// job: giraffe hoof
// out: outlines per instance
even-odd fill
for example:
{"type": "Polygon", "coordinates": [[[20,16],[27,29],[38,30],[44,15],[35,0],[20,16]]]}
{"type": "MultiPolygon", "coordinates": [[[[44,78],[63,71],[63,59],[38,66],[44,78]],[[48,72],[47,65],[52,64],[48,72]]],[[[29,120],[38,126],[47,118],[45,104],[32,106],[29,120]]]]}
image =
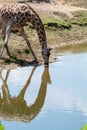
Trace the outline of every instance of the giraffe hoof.
{"type": "Polygon", "coordinates": [[[49,65],[49,63],[44,63],[45,67],[48,67],[49,65]]]}
{"type": "Polygon", "coordinates": [[[39,63],[38,60],[34,60],[35,65],[37,65],[39,63]]]}
{"type": "Polygon", "coordinates": [[[39,63],[38,60],[35,60],[35,63],[38,64],[39,63]]]}

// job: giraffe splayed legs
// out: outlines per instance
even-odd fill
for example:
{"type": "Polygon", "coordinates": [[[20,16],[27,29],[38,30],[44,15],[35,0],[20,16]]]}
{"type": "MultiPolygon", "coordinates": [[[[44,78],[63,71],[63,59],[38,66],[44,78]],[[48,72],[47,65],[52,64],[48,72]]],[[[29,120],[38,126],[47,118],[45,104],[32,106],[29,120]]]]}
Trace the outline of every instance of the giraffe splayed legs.
{"type": "MultiPolygon", "coordinates": [[[[7,36],[3,36],[3,38],[4,44],[2,48],[1,49],[0,56],[1,58],[5,48],[6,48],[7,53],[9,57],[12,57],[12,54],[11,56],[7,43],[8,45],[8,41],[11,30],[12,25],[10,24],[12,23],[8,23],[6,30],[6,34],[2,34],[7,36]]],[[[20,28],[18,29],[22,36],[26,42],[33,56],[35,61],[38,63],[37,57],[36,56],[31,47],[30,42],[28,39],[24,30],[24,28],[20,28]]]]}

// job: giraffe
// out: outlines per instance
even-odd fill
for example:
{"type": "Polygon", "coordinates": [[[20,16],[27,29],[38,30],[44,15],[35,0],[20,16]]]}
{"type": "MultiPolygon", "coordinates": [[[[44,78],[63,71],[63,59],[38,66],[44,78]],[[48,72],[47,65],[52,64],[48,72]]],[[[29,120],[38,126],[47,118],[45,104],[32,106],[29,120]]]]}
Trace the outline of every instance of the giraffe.
{"type": "Polygon", "coordinates": [[[45,65],[49,65],[49,61],[50,53],[51,49],[47,47],[46,32],[45,34],[44,26],[40,18],[36,12],[28,5],[30,4],[24,3],[14,3],[16,4],[12,3],[11,4],[5,3],[1,3],[0,6],[0,24],[2,31],[3,45],[0,52],[0,56],[2,59],[3,52],[5,48],[6,48],[6,49],[8,56],[12,56],[11,55],[9,51],[8,45],[6,44],[8,44],[8,40],[11,32],[11,30],[18,30],[21,34],[21,35],[26,42],[33,56],[35,61],[38,62],[37,58],[31,46],[29,39],[28,39],[26,34],[24,30],[24,26],[25,26],[27,22],[29,22],[33,25],[37,32],[39,40],[41,47],[41,52],[44,62],[45,65]]]}

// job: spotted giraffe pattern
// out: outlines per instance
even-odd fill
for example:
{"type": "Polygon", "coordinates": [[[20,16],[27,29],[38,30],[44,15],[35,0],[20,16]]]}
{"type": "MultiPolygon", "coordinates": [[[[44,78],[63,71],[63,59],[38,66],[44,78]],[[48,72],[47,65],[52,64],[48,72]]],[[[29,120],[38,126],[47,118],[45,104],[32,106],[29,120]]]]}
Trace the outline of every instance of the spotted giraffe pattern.
{"type": "Polygon", "coordinates": [[[0,3],[0,23],[2,30],[2,36],[4,41],[4,45],[2,49],[1,50],[1,57],[3,52],[5,47],[6,47],[7,52],[9,55],[9,51],[7,45],[10,32],[10,30],[19,30],[24,38],[24,39],[27,43],[35,59],[36,60],[37,60],[36,56],[33,51],[31,47],[30,48],[30,43],[27,38],[24,32],[24,29],[23,29],[27,22],[29,22],[33,25],[37,32],[39,39],[42,51],[42,56],[44,60],[44,63],[47,64],[49,63],[50,50],[48,47],[47,49],[46,36],[45,32],[44,27],[40,18],[36,12],[28,5],[30,4],[22,4],[24,3],[20,4],[19,3],[15,4],[9,4],[5,3],[7,4],[2,3],[1,5],[0,3]]]}

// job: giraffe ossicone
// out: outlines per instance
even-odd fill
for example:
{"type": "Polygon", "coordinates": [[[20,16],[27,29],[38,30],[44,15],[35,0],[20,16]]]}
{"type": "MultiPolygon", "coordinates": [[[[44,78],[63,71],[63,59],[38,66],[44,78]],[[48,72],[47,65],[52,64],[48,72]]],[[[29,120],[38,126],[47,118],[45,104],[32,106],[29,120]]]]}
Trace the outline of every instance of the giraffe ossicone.
{"type": "Polygon", "coordinates": [[[46,35],[45,33],[44,26],[40,18],[36,12],[28,5],[30,4],[23,3],[9,4],[1,3],[0,6],[0,26],[2,30],[2,36],[4,44],[1,49],[0,53],[0,57],[2,57],[5,47],[7,51],[7,53],[10,57],[10,54],[9,49],[7,44],[8,44],[9,37],[11,30],[17,30],[19,31],[26,42],[36,62],[37,60],[37,58],[32,48],[29,40],[26,35],[24,29],[25,24],[26,26],[26,22],[30,22],[35,28],[37,32],[39,40],[41,46],[41,50],[42,56],[44,60],[44,64],[47,65],[49,64],[50,51],[51,49],[47,47],[46,35]]]}

